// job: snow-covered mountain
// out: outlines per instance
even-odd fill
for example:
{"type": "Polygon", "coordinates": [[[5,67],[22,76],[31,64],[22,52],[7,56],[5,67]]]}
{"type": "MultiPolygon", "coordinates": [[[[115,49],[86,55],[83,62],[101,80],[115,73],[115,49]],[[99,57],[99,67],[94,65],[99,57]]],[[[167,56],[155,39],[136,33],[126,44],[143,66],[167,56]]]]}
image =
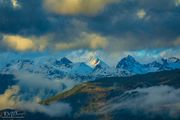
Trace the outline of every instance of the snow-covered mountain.
{"type": "Polygon", "coordinates": [[[145,66],[141,64],[135,60],[136,59],[131,56],[129,54],[128,56],[124,58],[121,60],[120,61],[117,65],[116,68],[121,70],[125,70],[131,73],[138,74],[143,73],[145,69],[144,67],[145,66]]]}
{"type": "Polygon", "coordinates": [[[135,60],[135,58],[129,55],[128,56],[120,60],[121,61],[117,64],[116,68],[122,70],[128,71],[131,74],[142,74],[150,72],[154,72],[166,70],[179,69],[180,69],[180,59],[174,57],[165,59],[166,58],[162,58],[161,60],[151,62],[151,63],[146,64],[142,64],[139,62],[135,60]]]}
{"type": "Polygon", "coordinates": [[[71,62],[70,60],[64,57],[59,60],[57,59],[46,59],[44,62],[43,60],[40,64],[39,60],[28,60],[30,59],[18,60],[14,61],[11,63],[6,65],[1,71],[1,73],[14,73],[18,71],[19,72],[27,72],[39,74],[42,74],[46,76],[51,79],[52,78],[62,78],[67,77],[72,78],[77,77],[75,78],[87,76],[91,73],[92,73],[93,69],[89,66],[82,62],[76,63],[71,62]]]}
{"type": "Polygon", "coordinates": [[[101,77],[105,77],[120,76],[125,76],[130,75],[124,70],[119,70],[114,67],[112,67],[107,64],[102,60],[98,58],[92,58],[91,61],[92,64],[93,62],[94,67],[92,75],[93,76],[97,78],[101,77]]]}
{"type": "Polygon", "coordinates": [[[139,62],[133,57],[129,55],[130,56],[124,57],[126,58],[121,59],[115,67],[110,66],[107,64],[102,60],[96,57],[90,58],[89,61],[83,62],[73,62],[69,59],[65,57],[58,59],[54,58],[38,59],[24,59],[13,61],[5,66],[4,68],[0,70],[1,73],[13,73],[17,71],[20,72],[28,72],[38,74],[42,74],[46,76],[50,79],[57,78],[64,78],[66,77],[75,79],[90,80],[97,78],[103,77],[118,76],[128,76],[136,74],[142,74],[150,72],[154,72],[159,71],[176,69],[180,68],[180,59],[174,57],[165,59],[166,58],[162,58],[161,60],[154,61],[150,63],[146,64],[143,64],[139,62]],[[88,62],[91,66],[87,65],[88,62]]]}
{"type": "Polygon", "coordinates": [[[93,58],[92,60],[91,58],[91,62],[94,66],[93,74],[95,75],[99,74],[103,75],[107,74],[108,71],[110,67],[103,61],[101,59],[97,58],[93,58]]]}
{"type": "Polygon", "coordinates": [[[166,59],[162,58],[160,62],[161,66],[162,65],[161,69],[167,69],[167,70],[171,69],[175,69],[180,68],[180,59],[173,57],[166,59]]]}
{"type": "Polygon", "coordinates": [[[90,66],[86,65],[84,62],[80,62],[74,63],[67,58],[65,57],[59,60],[55,60],[55,61],[53,65],[56,69],[61,71],[65,73],[65,74],[74,75],[85,76],[91,73],[93,70],[90,66]]]}

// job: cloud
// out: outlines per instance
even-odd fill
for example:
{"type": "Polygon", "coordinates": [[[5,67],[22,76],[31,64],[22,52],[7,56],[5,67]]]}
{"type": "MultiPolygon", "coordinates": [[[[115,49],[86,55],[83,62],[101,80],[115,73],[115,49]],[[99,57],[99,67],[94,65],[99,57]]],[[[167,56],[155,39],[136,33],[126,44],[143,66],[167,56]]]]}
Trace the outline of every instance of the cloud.
{"type": "Polygon", "coordinates": [[[10,36],[12,35],[8,36],[10,35],[5,35],[3,39],[3,42],[9,46],[9,47],[18,51],[23,51],[30,50],[34,49],[34,45],[33,41],[27,38],[26,38],[19,36],[12,36],[14,35],[10,36]]]}
{"type": "Polygon", "coordinates": [[[21,6],[18,2],[17,0],[11,0],[12,5],[14,9],[18,9],[22,7],[21,6]]]}
{"type": "Polygon", "coordinates": [[[175,5],[178,6],[180,5],[180,0],[175,0],[175,5]]]}
{"type": "Polygon", "coordinates": [[[159,52],[159,56],[162,57],[168,58],[173,56],[172,55],[178,58],[180,58],[179,51],[180,53],[180,48],[176,48],[172,49],[166,49],[159,52]]]}
{"type": "Polygon", "coordinates": [[[0,34],[11,34],[28,35],[26,36],[33,35],[39,35],[47,32],[50,26],[49,25],[48,16],[44,15],[46,14],[43,10],[41,6],[42,6],[41,0],[40,1],[28,0],[29,1],[23,0],[0,0],[0,20],[1,18],[0,25],[0,34]],[[32,10],[34,11],[32,15],[32,10]]]}
{"type": "Polygon", "coordinates": [[[15,75],[16,79],[20,80],[19,81],[18,85],[19,84],[21,86],[29,87],[35,89],[40,88],[38,89],[43,89],[45,88],[51,90],[57,90],[57,92],[64,90],[64,88],[62,87],[66,86],[66,90],[71,89],[71,88],[79,83],[80,82],[76,81],[66,78],[62,79],[52,79],[54,80],[49,79],[43,74],[34,73],[26,72],[16,72],[15,75]]]}
{"type": "Polygon", "coordinates": [[[91,57],[102,57],[96,53],[98,53],[98,51],[91,51],[80,49],[81,50],[76,50],[71,52],[67,55],[68,56],[66,57],[71,59],[71,61],[76,62],[86,62],[84,63],[88,62],[91,57]]]}
{"type": "Polygon", "coordinates": [[[0,102],[1,100],[0,105],[0,110],[11,108],[15,107],[17,103],[16,102],[18,99],[19,98],[13,95],[16,95],[19,91],[20,90],[18,86],[13,86],[11,87],[4,92],[4,94],[0,94],[0,102]]]}
{"type": "Polygon", "coordinates": [[[115,51],[136,50],[148,49],[163,48],[176,47],[177,45],[175,46],[174,42],[179,36],[179,31],[177,26],[180,26],[178,22],[173,22],[175,21],[179,21],[180,17],[177,16],[178,10],[174,5],[174,1],[164,0],[157,1],[153,0],[149,1],[141,0],[133,1],[129,0],[125,0],[118,4],[117,6],[115,5],[109,8],[106,12],[99,15],[90,19],[91,20],[87,20],[89,24],[89,29],[107,36],[112,39],[109,39],[110,43],[109,50],[115,51]],[[141,19],[137,19],[138,15],[141,19]]]}
{"type": "Polygon", "coordinates": [[[107,47],[108,41],[107,43],[107,38],[95,33],[88,33],[85,32],[81,33],[79,37],[76,38],[71,41],[67,42],[58,42],[55,46],[56,49],[58,50],[62,50],[77,49],[85,48],[88,49],[96,49],[103,48],[107,47]]]}
{"type": "MultiPolygon", "coordinates": [[[[18,81],[17,85],[21,88],[22,96],[24,99],[28,99],[28,100],[38,96],[39,99],[44,99],[48,97],[52,96],[60,92],[66,91],[70,89],[76,85],[80,83],[79,82],[77,79],[76,81],[72,79],[67,78],[59,79],[53,79],[47,78],[49,77],[43,74],[37,72],[39,71],[36,71],[37,73],[26,72],[22,70],[14,73],[15,77],[18,81]]],[[[28,66],[31,67],[35,67],[33,66],[28,66]]]]}
{"type": "MultiPolygon", "coordinates": [[[[18,2],[17,4],[21,5],[21,9],[16,10],[12,8],[12,4],[11,0],[1,0],[0,9],[0,34],[5,35],[14,35],[23,37],[32,40],[32,36],[34,36],[33,43],[36,47],[34,49],[38,51],[48,50],[50,51],[56,49],[56,51],[60,50],[79,49],[85,48],[89,49],[100,48],[107,48],[105,49],[112,52],[118,52],[132,50],[152,49],[161,48],[170,48],[177,47],[180,45],[178,43],[180,23],[178,22],[180,19],[178,7],[180,2],[177,0],[159,0],[158,2],[155,0],[148,1],[146,0],[134,0],[136,1],[128,0],[81,0],[42,0],[38,1],[30,0],[27,1],[23,0],[13,0],[18,2]],[[107,46],[103,43],[103,45],[99,45],[101,40],[93,41],[94,42],[82,40],[81,37],[83,32],[89,34],[95,34],[102,37],[106,38],[106,42],[107,46]],[[40,38],[48,35],[48,42],[41,44],[42,42],[40,38]],[[40,45],[42,45],[42,49],[38,50],[40,45]],[[33,8],[35,14],[31,14],[33,8]],[[48,34],[54,34],[50,38],[48,34]],[[93,15],[90,17],[87,15],[93,15]]],[[[0,51],[13,50],[8,48],[10,47],[4,44],[0,44],[0,51]]]]}
{"type": "Polygon", "coordinates": [[[12,86],[12,87],[6,90],[4,94],[0,95],[0,110],[6,109],[9,108],[14,109],[18,109],[31,112],[38,112],[46,114],[50,116],[57,117],[65,115],[70,114],[70,113],[72,109],[70,105],[66,103],[55,103],[47,106],[47,105],[38,104],[36,101],[27,101],[22,99],[22,94],[19,94],[19,90],[20,90],[19,86],[12,86]]]}
{"type": "Polygon", "coordinates": [[[3,38],[3,43],[10,48],[17,51],[33,51],[37,50],[41,51],[45,49],[47,44],[47,40],[48,41],[45,37],[36,38],[38,37],[27,37],[16,35],[4,35],[3,38]]]}
{"type": "Polygon", "coordinates": [[[26,110],[30,112],[37,112],[44,113],[52,117],[59,117],[70,114],[72,109],[70,105],[66,103],[55,103],[47,106],[32,102],[21,102],[20,105],[17,106],[18,109],[26,110]]]}
{"type": "Polygon", "coordinates": [[[49,49],[54,51],[61,50],[68,50],[85,48],[86,49],[94,49],[92,50],[98,49],[102,49],[107,47],[108,43],[108,38],[107,38],[96,33],[92,33],[82,32],[83,33],[79,33],[79,35],[75,36],[72,38],[64,40],[60,38],[54,34],[49,34],[42,36],[39,37],[35,36],[29,36],[11,35],[3,35],[2,45],[7,46],[6,48],[12,49],[13,50],[22,52],[27,51],[43,51],[49,49]]]}
{"type": "Polygon", "coordinates": [[[55,90],[59,91],[57,90],[62,90],[62,85],[61,87],[60,79],[59,81],[57,80],[51,80],[47,79],[47,77],[45,75],[41,74],[26,72],[22,72],[22,71],[20,72],[15,72],[14,74],[16,78],[17,79],[19,80],[18,84],[23,87],[28,87],[34,89],[46,89],[55,90]]]}
{"type": "Polygon", "coordinates": [[[49,79],[48,80],[46,76],[40,74],[34,73],[25,72],[21,71],[22,72],[15,72],[14,74],[18,82],[16,86],[13,86],[8,89],[3,93],[5,94],[0,95],[0,110],[6,109],[7,108],[11,108],[18,109],[31,112],[38,112],[46,114],[50,116],[57,117],[65,115],[70,114],[72,109],[70,105],[68,103],[64,103],[60,102],[51,104],[50,105],[46,105],[38,104],[41,100],[54,95],[60,92],[71,89],[74,86],[78,84],[78,81],[71,80],[66,78],[67,79],[52,79],[54,80],[49,79]]]}
{"type": "Polygon", "coordinates": [[[142,9],[138,11],[137,12],[137,16],[139,19],[143,19],[146,15],[146,11],[142,9]]]}
{"type": "Polygon", "coordinates": [[[139,88],[125,92],[123,95],[113,99],[107,102],[107,105],[106,105],[99,110],[99,112],[104,114],[105,113],[112,112],[116,110],[128,109],[131,111],[136,111],[140,110],[146,113],[150,113],[157,114],[167,113],[170,117],[179,117],[180,109],[180,89],[176,89],[172,87],[166,86],[153,86],[155,87],[143,88],[139,88]],[[135,97],[131,97],[131,95],[133,96],[135,97]],[[125,97],[128,96],[130,97],[125,97]]]}
{"type": "Polygon", "coordinates": [[[106,7],[107,5],[118,2],[118,0],[97,0],[99,1],[95,0],[44,0],[44,5],[47,10],[51,12],[58,13],[56,14],[71,15],[81,14],[86,15],[93,15],[98,13],[106,7]]]}
{"type": "Polygon", "coordinates": [[[179,46],[180,44],[180,37],[178,37],[174,42],[174,44],[175,46],[179,46]]]}

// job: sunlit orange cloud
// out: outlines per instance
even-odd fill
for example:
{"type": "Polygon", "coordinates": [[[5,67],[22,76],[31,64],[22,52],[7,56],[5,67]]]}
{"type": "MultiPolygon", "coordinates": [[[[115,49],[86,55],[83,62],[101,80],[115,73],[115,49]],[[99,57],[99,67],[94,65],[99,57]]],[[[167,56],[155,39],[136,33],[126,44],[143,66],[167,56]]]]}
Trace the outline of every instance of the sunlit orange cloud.
{"type": "Polygon", "coordinates": [[[96,49],[103,48],[107,47],[108,43],[108,42],[107,38],[98,34],[94,33],[88,33],[84,32],[82,33],[81,33],[80,37],[79,37],[74,40],[70,42],[60,42],[55,45],[55,47],[57,50],[61,50],[76,49],[86,48],[89,49],[96,49]]]}
{"type": "Polygon", "coordinates": [[[34,49],[34,44],[32,40],[24,37],[11,35],[5,35],[3,39],[3,40],[9,47],[18,51],[24,51],[34,49]]]}
{"type": "Polygon", "coordinates": [[[92,15],[96,14],[102,10],[108,5],[119,1],[121,0],[44,0],[44,6],[49,12],[53,12],[59,14],[75,15],[77,14],[92,15]]]}
{"type": "Polygon", "coordinates": [[[4,35],[3,37],[3,41],[8,47],[17,51],[27,51],[38,50],[40,51],[45,49],[47,44],[47,40],[46,39],[42,37],[43,38],[30,37],[30,38],[17,35],[4,35]]]}
{"type": "Polygon", "coordinates": [[[144,9],[140,9],[142,10],[137,11],[137,17],[140,19],[142,19],[147,16],[145,15],[147,14],[145,10],[144,9]]]}
{"type": "Polygon", "coordinates": [[[176,39],[174,43],[175,46],[179,46],[180,44],[180,37],[176,38],[176,39]]]}
{"type": "Polygon", "coordinates": [[[17,0],[11,0],[12,5],[14,9],[21,8],[21,6],[18,2],[17,0]]]}
{"type": "Polygon", "coordinates": [[[17,106],[18,102],[18,97],[12,96],[18,93],[20,89],[19,90],[19,86],[14,86],[10,88],[5,91],[5,93],[0,95],[0,102],[1,100],[0,105],[0,110],[6,109],[9,108],[13,108],[17,106]]]}
{"type": "Polygon", "coordinates": [[[62,39],[57,40],[53,40],[53,39],[52,35],[48,35],[39,37],[30,36],[32,37],[26,37],[18,35],[4,35],[3,38],[3,43],[11,49],[18,51],[24,52],[25,51],[42,51],[46,49],[47,48],[49,48],[53,50],[62,50],[79,49],[83,48],[92,49],[102,49],[107,47],[108,42],[107,38],[98,34],[94,33],[90,33],[82,32],[80,35],[72,40],[60,40],[62,39]]]}
{"type": "Polygon", "coordinates": [[[175,5],[178,6],[180,5],[180,0],[175,0],[175,5]]]}

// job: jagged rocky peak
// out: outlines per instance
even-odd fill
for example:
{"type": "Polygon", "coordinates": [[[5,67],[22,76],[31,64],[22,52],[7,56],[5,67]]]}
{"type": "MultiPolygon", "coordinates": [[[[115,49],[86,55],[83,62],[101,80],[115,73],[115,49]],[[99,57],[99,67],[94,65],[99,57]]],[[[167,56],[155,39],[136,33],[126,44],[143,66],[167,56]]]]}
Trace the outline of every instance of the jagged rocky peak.
{"type": "Polygon", "coordinates": [[[161,67],[163,65],[159,63],[160,62],[154,61],[153,62],[146,65],[148,67],[161,67]]]}
{"type": "Polygon", "coordinates": [[[94,69],[95,70],[99,70],[97,69],[101,70],[105,70],[109,68],[109,67],[105,62],[101,61],[100,60],[99,64],[96,65],[94,69]]]}
{"type": "Polygon", "coordinates": [[[161,57],[160,63],[163,64],[167,64],[168,63],[168,59],[162,58],[161,57]]]}
{"type": "Polygon", "coordinates": [[[16,60],[13,65],[12,63],[10,64],[9,65],[9,66],[7,64],[7,67],[13,67],[13,68],[17,67],[15,68],[20,69],[31,67],[30,66],[32,67],[34,65],[34,61],[29,59],[24,59],[20,60],[16,60]]]}
{"type": "Polygon", "coordinates": [[[94,69],[103,69],[109,67],[105,62],[98,58],[92,58],[90,59],[90,63],[93,67],[94,65],[94,69]]]}
{"type": "Polygon", "coordinates": [[[133,62],[136,62],[135,58],[133,56],[129,55],[123,59],[125,59],[125,60],[133,62]]]}
{"type": "Polygon", "coordinates": [[[169,62],[180,63],[180,59],[176,57],[172,57],[168,58],[168,60],[169,62]]]}
{"type": "Polygon", "coordinates": [[[179,64],[180,63],[180,59],[175,57],[171,57],[169,58],[161,58],[158,62],[163,65],[174,64],[179,64]]]}
{"type": "Polygon", "coordinates": [[[135,64],[141,64],[135,60],[135,58],[130,55],[128,55],[128,56],[120,60],[121,61],[117,64],[116,68],[126,67],[127,65],[127,67],[132,65],[135,64]]]}
{"type": "Polygon", "coordinates": [[[59,60],[56,60],[55,63],[57,65],[67,65],[72,64],[72,60],[71,62],[68,58],[64,57],[59,60]]]}
{"type": "Polygon", "coordinates": [[[123,58],[120,62],[122,61],[123,62],[133,63],[137,63],[137,62],[133,56],[129,55],[127,57],[123,58]]]}
{"type": "Polygon", "coordinates": [[[33,60],[28,59],[24,59],[22,60],[17,60],[17,63],[26,64],[26,63],[31,64],[33,63],[33,60]]]}
{"type": "Polygon", "coordinates": [[[64,57],[60,60],[62,63],[67,63],[68,64],[72,63],[68,58],[64,57]]]}
{"type": "Polygon", "coordinates": [[[99,64],[100,60],[99,59],[95,57],[91,57],[89,60],[89,64],[94,67],[95,67],[99,64]]]}
{"type": "Polygon", "coordinates": [[[144,73],[145,66],[142,64],[136,61],[135,58],[129,55],[128,56],[124,58],[117,64],[116,69],[124,70],[129,72],[133,74],[139,74],[144,73]]]}

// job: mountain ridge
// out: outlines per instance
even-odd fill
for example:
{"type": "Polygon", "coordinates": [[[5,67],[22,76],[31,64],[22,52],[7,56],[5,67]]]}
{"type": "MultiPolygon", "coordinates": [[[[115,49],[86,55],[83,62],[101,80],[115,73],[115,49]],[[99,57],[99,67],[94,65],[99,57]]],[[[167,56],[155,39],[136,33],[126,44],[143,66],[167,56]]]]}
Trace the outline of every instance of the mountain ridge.
{"type": "Polygon", "coordinates": [[[69,59],[67,57],[63,57],[59,59],[52,59],[50,58],[45,60],[41,62],[34,60],[29,59],[25,59],[17,60],[8,64],[4,68],[0,70],[2,74],[3,73],[12,73],[15,71],[22,71],[36,73],[41,73],[46,75],[47,77],[52,78],[58,77],[61,78],[66,77],[70,77],[74,79],[91,79],[90,76],[93,76],[94,79],[97,78],[112,76],[129,76],[137,74],[143,74],[151,72],[156,72],[166,70],[180,69],[180,59],[175,57],[167,58],[163,58],[160,60],[153,61],[150,63],[144,64],[139,62],[132,56],[128,55],[128,56],[123,58],[119,61],[115,67],[112,67],[107,64],[102,60],[98,58],[93,58],[87,61],[95,67],[90,66],[85,62],[73,62],[69,59]]]}

